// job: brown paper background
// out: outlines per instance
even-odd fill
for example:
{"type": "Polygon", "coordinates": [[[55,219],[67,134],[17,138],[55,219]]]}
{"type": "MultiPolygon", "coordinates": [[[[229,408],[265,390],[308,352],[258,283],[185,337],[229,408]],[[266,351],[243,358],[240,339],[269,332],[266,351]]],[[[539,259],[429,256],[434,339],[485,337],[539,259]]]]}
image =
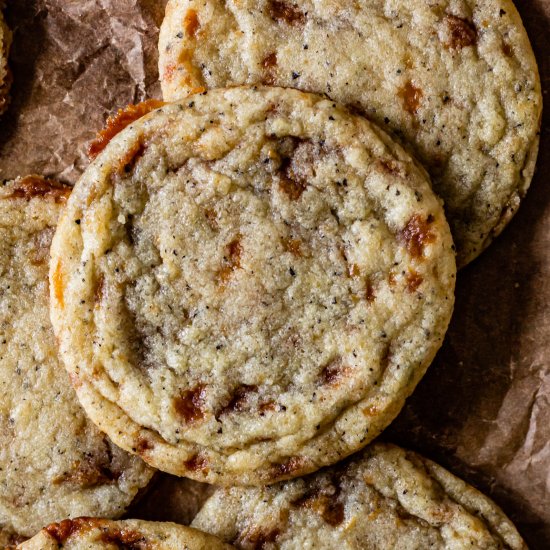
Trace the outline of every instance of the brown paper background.
{"type": "MultiPolygon", "coordinates": [[[[512,223],[486,253],[459,274],[456,309],[447,338],[437,358],[401,414],[383,437],[424,453],[494,497],[515,522],[532,549],[550,549],[550,191],[547,180],[550,172],[550,115],[545,111],[537,172],[530,191],[512,223]]],[[[12,105],[0,122],[0,178],[5,179],[33,172],[43,173],[73,184],[86,165],[85,147],[112,110],[147,97],[158,97],[156,40],[166,0],[11,0],[6,16],[15,33],[11,61],[15,77],[12,105]]],[[[189,522],[211,488],[159,473],[154,484],[128,514],[135,517],[189,522]]],[[[550,0],[522,0],[517,2],[538,58],[545,100],[550,86],[550,0]]]]}

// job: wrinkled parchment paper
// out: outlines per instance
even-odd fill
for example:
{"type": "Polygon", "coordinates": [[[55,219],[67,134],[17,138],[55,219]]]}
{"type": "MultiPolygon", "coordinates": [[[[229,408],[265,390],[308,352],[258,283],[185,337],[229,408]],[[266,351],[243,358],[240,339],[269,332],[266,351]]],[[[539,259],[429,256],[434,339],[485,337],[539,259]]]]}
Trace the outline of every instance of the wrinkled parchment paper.
{"type": "MultiPolygon", "coordinates": [[[[530,191],[513,222],[483,256],[459,273],[456,310],[444,347],[400,416],[382,437],[418,451],[435,460],[493,497],[515,522],[532,549],[550,549],[550,196],[547,179],[550,169],[550,116],[547,108],[543,121],[541,148],[537,172],[530,191]]],[[[15,33],[11,62],[15,77],[10,109],[0,122],[0,179],[39,172],[73,184],[87,164],[85,148],[108,114],[119,107],[160,95],[157,79],[157,36],[166,0],[11,0],[6,16],[15,33]]],[[[134,517],[188,523],[211,489],[207,486],[159,473],[154,484],[128,514],[134,517]]],[[[550,82],[550,0],[517,0],[537,56],[546,100],[550,82]]]]}

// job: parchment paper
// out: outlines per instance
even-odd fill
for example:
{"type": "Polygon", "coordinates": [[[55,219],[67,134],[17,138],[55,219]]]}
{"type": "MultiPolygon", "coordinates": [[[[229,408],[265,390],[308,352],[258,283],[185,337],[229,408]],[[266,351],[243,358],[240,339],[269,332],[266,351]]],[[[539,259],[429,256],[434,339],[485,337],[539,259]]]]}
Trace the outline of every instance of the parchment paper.
{"type": "MultiPolygon", "coordinates": [[[[517,217],[488,251],[459,274],[456,310],[443,348],[404,410],[382,437],[419,451],[437,461],[493,497],[513,519],[532,549],[550,549],[550,194],[546,181],[550,172],[550,118],[548,109],[544,116],[537,174],[517,217]]],[[[157,36],[166,0],[12,0],[6,15],[15,32],[11,63],[15,78],[10,109],[0,122],[0,179],[39,172],[73,184],[86,165],[85,147],[112,110],[147,97],[159,97],[157,78],[157,36]]],[[[211,489],[203,485],[161,474],[130,512],[128,516],[188,523],[211,489]]],[[[550,82],[550,0],[522,0],[517,2],[538,58],[546,101],[550,82]]]]}

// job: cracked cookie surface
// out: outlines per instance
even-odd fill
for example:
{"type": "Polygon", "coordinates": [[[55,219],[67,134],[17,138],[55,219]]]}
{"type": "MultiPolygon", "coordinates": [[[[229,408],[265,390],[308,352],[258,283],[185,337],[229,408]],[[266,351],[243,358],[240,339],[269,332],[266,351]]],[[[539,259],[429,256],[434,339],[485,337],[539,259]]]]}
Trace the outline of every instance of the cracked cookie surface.
{"type": "Polygon", "coordinates": [[[48,272],[49,251],[58,218],[70,193],[70,188],[37,176],[28,176],[0,185],[0,390],[2,397],[0,401],[0,536],[6,545],[18,539],[17,535],[32,536],[45,524],[73,515],[120,515],[131,502],[137,491],[149,481],[152,471],[138,458],[119,449],[87,419],[78,401],[67,374],[58,358],[55,340],[49,317],[48,272]]]}
{"type": "Polygon", "coordinates": [[[297,476],[335,462],[367,444],[394,418],[440,347],[453,307],[455,264],[451,238],[441,205],[430,189],[426,174],[380,130],[321,96],[277,88],[235,88],[196,95],[179,104],[167,105],[139,120],[115,137],[78,182],[53,240],[51,270],[52,319],[64,361],[87,413],[114,441],[162,470],[208,482],[248,484],[266,483],[297,476]]]}
{"type": "Polygon", "coordinates": [[[438,465],[416,454],[385,443],[375,443],[351,459],[307,477],[267,487],[219,489],[205,504],[192,523],[194,527],[214,534],[243,550],[258,548],[287,550],[304,548],[357,550],[367,548],[372,550],[411,549],[496,549],[523,550],[527,548],[514,526],[494,502],[438,465]]]}
{"type": "Polygon", "coordinates": [[[176,100],[199,88],[262,83],[322,93],[361,112],[403,141],[429,172],[435,192],[444,199],[447,216],[457,248],[459,266],[474,259],[509,222],[530,185],[538,149],[542,97],[536,61],[518,13],[510,0],[365,1],[303,0],[297,3],[285,0],[169,0],[160,36],[160,74],[165,100],[176,100]]]}

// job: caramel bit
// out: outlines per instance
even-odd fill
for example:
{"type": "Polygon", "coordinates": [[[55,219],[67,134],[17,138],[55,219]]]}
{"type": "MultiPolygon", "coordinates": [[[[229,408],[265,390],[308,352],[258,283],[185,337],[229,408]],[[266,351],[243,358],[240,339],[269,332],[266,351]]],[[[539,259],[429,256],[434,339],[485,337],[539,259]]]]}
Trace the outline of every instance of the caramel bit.
{"type": "Polygon", "coordinates": [[[227,253],[224,257],[224,264],[222,268],[218,273],[218,281],[223,287],[228,282],[233,272],[237,269],[241,268],[241,264],[240,262],[243,249],[241,243],[241,238],[239,234],[233,241],[231,241],[227,247],[227,253]]]}
{"type": "Polygon", "coordinates": [[[477,38],[477,32],[475,26],[470,21],[451,15],[446,15],[445,20],[450,38],[444,44],[448,49],[457,50],[470,46],[475,45],[477,38]]]}
{"type": "Polygon", "coordinates": [[[196,38],[198,30],[200,28],[200,24],[198,18],[197,11],[194,9],[188,9],[184,18],[184,28],[186,33],[189,38],[196,38]]]}
{"type": "Polygon", "coordinates": [[[509,43],[503,42],[502,46],[502,50],[504,54],[508,57],[513,57],[513,50],[509,43]]]}
{"type": "Polygon", "coordinates": [[[304,24],[305,20],[305,14],[297,9],[296,5],[292,5],[278,0],[271,0],[269,3],[269,11],[272,18],[277,21],[282,21],[289,25],[295,25],[304,24]]]}
{"type": "Polygon", "coordinates": [[[207,458],[199,454],[194,454],[191,458],[184,462],[184,466],[189,470],[194,472],[201,471],[204,473],[208,473],[209,469],[208,466],[208,462],[207,458]]]}
{"type": "Polygon", "coordinates": [[[67,472],[53,480],[54,485],[58,485],[64,483],[72,483],[82,488],[89,488],[98,486],[111,484],[117,481],[122,473],[110,469],[107,460],[99,456],[87,456],[84,460],[75,462],[71,471],[67,472]]]}
{"type": "Polygon", "coordinates": [[[264,402],[259,405],[259,411],[261,415],[265,414],[266,412],[270,412],[278,410],[277,409],[277,405],[274,401],[270,400],[265,402],[264,402]]]}
{"type": "Polygon", "coordinates": [[[233,542],[238,548],[246,548],[252,550],[261,550],[265,548],[267,544],[275,542],[280,533],[279,529],[275,527],[264,529],[257,527],[249,527],[239,534],[233,542]]]}
{"type": "Polygon", "coordinates": [[[340,361],[333,361],[326,366],[323,370],[321,374],[321,380],[324,385],[338,385],[341,379],[347,377],[351,372],[350,368],[341,364],[340,361]]]}
{"type": "Polygon", "coordinates": [[[154,448],[154,444],[150,441],[147,439],[143,437],[139,437],[136,443],[135,452],[136,452],[140,455],[144,454],[149,450],[153,449],[154,448]]]}
{"type": "Polygon", "coordinates": [[[161,107],[166,104],[160,100],[150,99],[136,105],[132,104],[123,109],[119,109],[117,113],[108,117],[105,128],[100,131],[95,139],[90,144],[88,148],[88,156],[91,160],[95,159],[114,137],[133,122],[157,108],[161,107]]]}
{"type": "Polygon", "coordinates": [[[106,545],[111,545],[130,550],[152,550],[156,545],[154,545],[146,539],[145,535],[139,532],[125,528],[118,528],[109,526],[103,529],[103,531],[98,540],[106,545]]]}
{"type": "Polygon", "coordinates": [[[406,247],[410,255],[414,257],[422,257],[424,250],[425,244],[433,243],[436,239],[435,235],[430,230],[430,224],[434,222],[434,217],[430,214],[424,221],[419,214],[415,214],[410,219],[400,234],[406,245],[406,247]]]}
{"type": "Polygon", "coordinates": [[[65,204],[71,192],[71,188],[53,180],[34,175],[30,175],[19,179],[15,181],[13,192],[6,199],[18,198],[27,200],[28,201],[35,197],[51,198],[58,204],[65,204]]]}
{"type": "Polygon", "coordinates": [[[61,308],[64,308],[64,274],[62,268],[61,261],[59,260],[55,269],[52,276],[52,280],[54,293],[55,298],[61,308]]]}
{"type": "Polygon", "coordinates": [[[205,413],[204,409],[206,396],[206,385],[200,384],[193,389],[182,392],[179,398],[174,399],[174,407],[178,414],[183,418],[185,422],[191,424],[200,421],[205,417],[205,413]]]}
{"type": "Polygon", "coordinates": [[[120,160],[118,167],[118,174],[126,173],[130,173],[135,166],[137,162],[144,154],[146,150],[146,146],[139,140],[130,147],[128,151],[120,160]]]}
{"type": "Polygon", "coordinates": [[[55,228],[49,227],[37,233],[33,237],[33,242],[34,250],[30,260],[32,265],[41,265],[47,263],[49,256],[49,252],[52,240],[55,233],[55,228]]]}
{"type": "Polygon", "coordinates": [[[423,282],[423,277],[414,270],[410,269],[406,276],[406,286],[407,290],[411,293],[415,292],[423,282]]]}
{"type": "Polygon", "coordinates": [[[264,70],[264,75],[263,80],[265,84],[270,85],[275,84],[275,68],[277,65],[277,55],[273,52],[266,56],[261,63],[264,70]]]}
{"type": "Polygon", "coordinates": [[[242,384],[235,390],[232,397],[227,405],[221,410],[220,414],[226,414],[232,412],[242,412],[246,410],[247,406],[248,398],[249,394],[258,392],[258,387],[255,385],[250,385],[242,384]]]}
{"type": "Polygon", "coordinates": [[[317,489],[310,492],[292,502],[293,506],[309,509],[320,515],[325,522],[334,527],[340,525],[344,519],[344,507],[343,503],[337,500],[338,494],[338,488],[331,487],[333,493],[329,495],[326,490],[317,489]]]}
{"type": "Polygon", "coordinates": [[[100,274],[97,279],[96,282],[94,294],[94,303],[97,305],[102,301],[104,293],[105,282],[105,278],[103,274],[100,274]]]}
{"type": "Polygon", "coordinates": [[[281,190],[293,201],[298,200],[306,188],[304,184],[300,182],[285,176],[282,176],[279,185],[281,190]]]}
{"type": "Polygon", "coordinates": [[[367,301],[367,302],[372,303],[375,299],[375,292],[374,287],[370,278],[366,278],[365,297],[367,301]]]}
{"type": "Polygon", "coordinates": [[[365,416],[376,416],[380,413],[379,409],[375,406],[371,405],[363,409],[362,411],[365,416]]]}
{"type": "Polygon", "coordinates": [[[400,90],[399,95],[403,101],[405,110],[411,114],[416,114],[420,106],[423,95],[422,90],[414,85],[411,81],[408,81],[402,89],[400,90]]]}
{"type": "Polygon", "coordinates": [[[272,471],[272,478],[277,479],[282,478],[288,476],[297,471],[303,469],[306,463],[306,459],[303,457],[291,457],[287,462],[274,465],[272,471]]]}
{"type": "Polygon", "coordinates": [[[302,255],[301,252],[301,241],[296,239],[284,239],[283,242],[283,246],[285,250],[285,251],[289,252],[295,256],[299,257],[302,255]]]}
{"type": "Polygon", "coordinates": [[[95,518],[83,517],[63,520],[59,523],[54,523],[44,528],[44,531],[59,544],[64,544],[67,539],[77,532],[90,530],[101,525],[102,521],[95,518]]]}

